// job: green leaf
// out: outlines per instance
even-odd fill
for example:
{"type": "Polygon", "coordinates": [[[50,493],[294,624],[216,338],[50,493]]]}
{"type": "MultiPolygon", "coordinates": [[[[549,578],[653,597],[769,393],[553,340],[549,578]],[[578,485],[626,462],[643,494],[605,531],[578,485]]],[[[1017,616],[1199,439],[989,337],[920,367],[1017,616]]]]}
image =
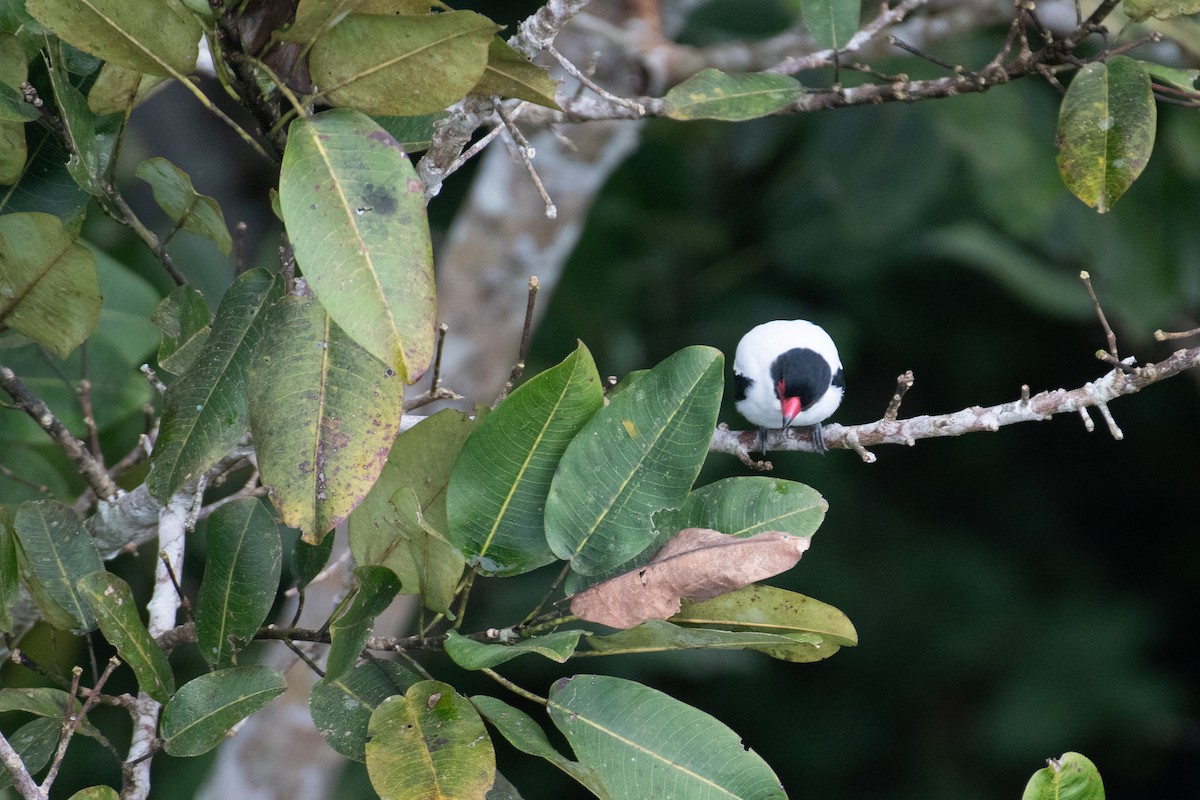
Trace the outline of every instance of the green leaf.
{"type": "Polygon", "coordinates": [[[840,645],[828,643],[815,633],[769,633],[761,631],[719,631],[712,628],[685,627],[654,619],[623,631],[588,638],[588,644],[597,652],[611,656],[682,650],[757,650],[782,661],[805,663],[822,660],[838,652],[840,645]]]}
{"type": "Polygon", "coordinates": [[[362,651],[368,639],[376,617],[388,607],[400,589],[400,584],[394,573],[385,567],[369,565],[357,567],[354,572],[359,584],[347,610],[330,625],[331,641],[324,680],[330,683],[351,670],[362,651]]]}
{"type": "Polygon", "coordinates": [[[559,107],[555,99],[557,84],[549,75],[546,69],[530,62],[527,58],[508,45],[503,38],[494,35],[489,44],[487,66],[481,79],[471,90],[471,94],[481,96],[498,96],[504,98],[516,98],[557,110],[559,107]]]}
{"type": "Polygon", "coordinates": [[[400,579],[404,594],[421,594],[426,606],[440,613],[447,613],[465,562],[455,547],[428,533],[427,529],[447,531],[447,515],[445,498],[451,470],[468,436],[486,417],[486,408],[480,407],[474,418],[450,408],[432,415],[397,437],[382,473],[361,505],[351,514],[348,527],[351,552],[357,563],[387,565],[400,579]],[[392,502],[398,491],[405,488],[412,489],[413,497],[399,505],[392,502]]]}
{"type": "Polygon", "coordinates": [[[830,657],[841,648],[836,644],[828,644],[815,634],[775,634],[752,631],[732,631],[683,627],[661,620],[650,620],[632,628],[607,635],[589,637],[588,642],[594,651],[610,655],[639,654],[683,650],[755,650],[785,661],[800,663],[814,662],[830,657]]]}
{"type": "Polygon", "coordinates": [[[1158,19],[1167,19],[1172,17],[1200,12],[1200,0],[1123,0],[1123,10],[1133,21],[1140,21],[1148,17],[1152,16],[1158,19]]]}
{"type": "Polygon", "coordinates": [[[1095,765],[1086,757],[1076,752],[1067,752],[1057,759],[1048,759],[1048,766],[1034,773],[1027,785],[1021,800],[1104,800],[1105,796],[1102,779],[1095,765]]]}
{"type": "Polygon", "coordinates": [[[298,261],[311,288],[337,324],[361,346],[412,384],[424,373],[433,356],[436,307],[431,245],[423,193],[413,166],[395,140],[366,115],[346,109],[335,109],[292,123],[282,166],[279,195],[282,213],[298,261]]]}
{"type": "Polygon", "coordinates": [[[330,746],[345,757],[361,762],[366,760],[365,751],[369,721],[372,713],[382,702],[393,695],[402,694],[421,678],[396,662],[378,660],[363,663],[338,678],[319,682],[312,687],[310,708],[314,724],[330,746]]]}
{"type": "Polygon", "coordinates": [[[465,669],[472,670],[494,667],[526,653],[535,653],[558,663],[565,663],[573,654],[584,631],[576,629],[558,631],[509,644],[488,644],[475,641],[452,630],[447,633],[445,651],[456,664],[465,669]]]}
{"type": "MultiPolygon", "coordinates": [[[[101,432],[126,418],[151,400],[151,388],[138,370],[159,338],[148,318],[159,296],[147,282],[104,253],[89,248],[95,261],[100,291],[105,301],[94,332],[88,340],[85,360],[83,348],[75,350],[65,361],[58,362],[34,344],[6,351],[4,359],[28,387],[54,410],[65,427],[80,436],[86,429],[77,393],[78,382],[85,378],[89,381],[94,421],[101,432]]],[[[26,415],[0,414],[0,437],[41,445],[46,442],[46,434],[26,415]]]]}
{"type": "Polygon", "coordinates": [[[766,476],[750,476],[724,479],[694,490],[680,508],[661,511],[654,515],[654,525],[664,540],[678,531],[692,527],[714,529],[726,534],[745,538],[766,531],[780,531],[802,537],[811,537],[823,521],[828,505],[818,492],[805,484],[766,476]]]}
{"type": "Polygon", "coordinates": [[[444,110],[416,116],[401,116],[379,115],[372,118],[393,137],[404,151],[409,154],[426,150],[432,142],[436,124],[448,115],[444,110]]]}
{"type": "Polygon", "coordinates": [[[119,800],[119,796],[115,789],[106,785],[98,785],[79,790],[71,796],[68,800],[119,800]]]}
{"type": "MultiPolygon", "coordinates": [[[[41,118],[41,111],[31,104],[26,102],[22,94],[7,83],[0,81],[0,121],[8,123],[24,123],[41,118]]],[[[21,131],[20,143],[24,144],[23,127],[12,129],[21,131]]],[[[19,43],[15,46],[19,49],[19,43]]],[[[15,174],[19,174],[19,168],[15,174]]]]}
{"type": "Polygon", "coordinates": [[[61,138],[50,126],[29,126],[26,135],[28,156],[18,176],[5,181],[9,185],[0,191],[0,212],[7,214],[24,211],[50,213],[60,218],[67,227],[79,225],[82,214],[91,198],[75,181],[67,167],[71,156],[61,138]]]}
{"type": "Polygon", "coordinates": [[[541,726],[527,714],[494,697],[476,695],[471,697],[471,702],[485,719],[494,726],[501,735],[520,751],[545,759],[573,778],[602,800],[610,797],[595,771],[589,767],[566,758],[553,747],[541,726]]]}
{"type": "Polygon", "coordinates": [[[414,800],[428,798],[482,798],[494,782],[495,764],[493,747],[481,718],[467,699],[458,695],[450,684],[428,680],[413,685],[404,695],[387,699],[372,713],[366,750],[367,769],[373,786],[383,800],[414,800]]]}
{"type": "MultiPolygon", "coordinates": [[[[70,695],[61,689],[42,687],[0,688],[0,712],[18,711],[61,722],[65,716],[70,695]]],[[[98,729],[85,717],[80,723],[79,732],[102,741],[106,741],[98,729]]],[[[72,712],[78,712],[82,703],[77,698],[72,704],[72,712]]]]}
{"type": "Polygon", "coordinates": [[[1196,82],[1200,77],[1200,69],[1171,67],[1144,60],[1137,60],[1138,64],[1153,78],[1189,92],[1196,90],[1196,82]]]}
{"type": "MultiPolygon", "coordinates": [[[[41,771],[49,762],[57,746],[62,726],[62,720],[36,719],[22,726],[7,737],[10,744],[20,757],[29,773],[35,774],[41,771]]],[[[0,792],[12,785],[11,774],[6,769],[0,772],[0,792]]]]}
{"type": "Polygon", "coordinates": [[[269,308],[283,296],[283,284],[264,269],[252,269],[235,279],[220,303],[207,345],[181,378],[170,387],[165,396],[160,434],[152,456],[148,486],[152,495],[163,502],[185,483],[198,477],[239,443],[247,429],[246,378],[253,352],[265,332],[269,308]]]}
{"type": "Polygon", "coordinates": [[[99,116],[116,113],[125,114],[147,97],[151,91],[162,83],[165,78],[145,74],[108,61],[101,69],[87,96],[88,107],[95,114],[99,116]]]}
{"type": "Polygon", "coordinates": [[[453,468],[447,492],[448,537],[483,575],[508,575],[527,572],[555,560],[544,534],[544,510],[552,479],[565,449],[586,421],[604,404],[600,379],[590,352],[582,344],[563,362],[526,382],[510,395],[468,439],[453,468]]]}
{"type": "Polygon", "coordinates": [[[112,159],[117,142],[117,135],[122,125],[122,120],[102,120],[95,117],[82,93],[73,85],[68,62],[69,56],[63,52],[61,43],[57,42],[49,49],[53,56],[48,59],[49,77],[64,132],[73,156],[67,163],[68,171],[83,190],[95,197],[103,196],[111,179],[112,159]]]}
{"type": "MultiPolygon", "coordinates": [[[[23,95],[6,82],[0,82],[0,122],[21,124],[41,118],[41,111],[31,104],[25,101],[23,95]]],[[[21,131],[20,142],[24,144],[23,127],[12,129],[21,131]]],[[[19,174],[19,168],[15,174],[19,174]]],[[[19,44],[15,46],[19,49],[19,44]]]]}
{"type": "Polygon", "coordinates": [[[852,646],[858,643],[857,632],[848,617],[837,608],[809,597],[780,588],[764,585],[753,585],[701,602],[684,600],[679,613],[672,617],[670,621],[684,625],[714,625],[726,629],[747,630],[786,635],[797,634],[816,634],[823,640],[839,646],[852,646]]]}
{"type": "Polygon", "coordinates": [[[176,224],[188,231],[213,242],[224,255],[228,256],[232,248],[232,240],[219,205],[214,198],[197,193],[189,176],[165,158],[157,157],[144,161],[137,167],[136,176],[150,184],[156,202],[176,224]]]}
{"type": "Polygon", "coordinates": [[[160,729],[165,751],[172,756],[182,757],[200,755],[216,747],[236,723],[264,707],[286,690],[286,682],[278,672],[260,665],[229,668],[202,675],[185,684],[163,708],[160,729]]]}
{"type": "Polygon", "coordinates": [[[353,10],[362,0],[299,0],[295,7],[295,15],[291,25],[275,33],[280,40],[292,42],[310,42],[319,34],[338,21],[340,17],[353,10]]]}
{"type": "Polygon", "coordinates": [[[28,0],[26,7],[35,18],[65,41],[102,59],[148,74],[181,77],[191,71],[196,63],[200,30],[198,22],[171,3],[140,0],[28,0]]]}
{"type": "MultiPolygon", "coordinates": [[[[84,243],[95,259],[101,294],[105,300],[98,324],[89,342],[89,358],[91,348],[101,339],[117,351],[129,366],[122,378],[134,378],[142,384],[147,384],[139,369],[159,342],[159,335],[149,318],[160,299],[160,294],[147,280],[121,262],[85,241],[84,243]]],[[[103,375],[93,374],[88,376],[94,383],[102,381],[103,375]]]]}
{"type": "Polygon", "coordinates": [[[588,421],[566,449],[550,489],[545,514],[546,533],[551,549],[560,559],[571,559],[572,570],[589,576],[621,564],[641,553],[653,538],[649,517],[656,511],[681,505],[704,462],[715,425],[723,387],[723,355],[711,347],[693,346],[673,354],[614,398],[588,421]]]}
{"type": "Polygon", "coordinates": [[[196,635],[201,654],[210,664],[219,667],[229,666],[236,662],[236,653],[252,637],[270,612],[279,584],[282,560],[282,550],[279,532],[272,515],[257,498],[244,498],[221,506],[207,520],[207,557],[196,605],[196,635]]]}
{"type": "Polygon", "coordinates": [[[846,46],[858,28],[861,8],[860,0],[800,0],[800,8],[806,26],[813,37],[822,48],[840,49],[846,46]]]}
{"type": "MultiPolygon", "coordinates": [[[[0,632],[12,633],[13,629],[13,619],[11,615],[11,606],[18,597],[20,585],[15,536],[9,511],[4,505],[0,504],[0,632]]],[[[0,503],[4,498],[0,497],[0,503]]]]}
{"type": "Polygon", "coordinates": [[[740,798],[746,800],[786,797],[776,775],[761,757],[744,746],[739,736],[718,720],[663,693],[628,680],[606,676],[580,675],[556,681],[550,693],[548,709],[552,720],[568,740],[580,761],[596,770],[609,793],[616,799],[645,797],[647,786],[654,786],[656,797],[685,797],[695,800],[740,798]]]}
{"type": "Polygon", "coordinates": [[[481,79],[488,61],[488,44],[501,26],[475,12],[459,10],[435,14],[392,16],[350,15],[317,39],[309,55],[312,78],[332,104],[347,106],[369,114],[416,115],[441,110],[465,96],[481,79]]]}
{"type": "Polygon", "coordinates": [[[1106,62],[1096,62],[1084,66],[1072,81],[1063,100],[1058,121],[1058,169],[1067,188],[1081,200],[1101,213],[1107,212],[1141,173],[1153,150],[1156,126],[1156,108],[1148,75],[1132,58],[1117,56],[1106,62]]]}
{"type": "Polygon", "coordinates": [[[24,212],[0,215],[0,324],[17,330],[64,358],[88,337],[96,327],[101,309],[101,298],[94,259],[88,250],[75,242],[57,217],[44,213],[24,212]]]}
{"type": "Polygon", "coordinates": [[[363,500],[383,468],[401,419],[404,386],[393,370],[364,350],[336,325],[316,298],[289,296],[276,305],[270,316],[270,328],[254,355],[247,381],[250,421],[261,475],[285,524],[300,529],[308,543],[317,543],[363,500]]]}
{"type": "Polygon", "coordinates": [[[795,101],[804,93],[803,87],[796,79],[786,75],[763,73],[726,73],[709,68],[696,73],[670,90],[664,98],[664,113],[672,119],[681,120],[713,119],[727,121],[743,121],[763,117],[779,111],[795,101]]]}
{"type": "Polygon", "coordinates": [[[27,64],[28,58],[20,41],[16,36],[6,33],[0,35],[0,96],[3,100],[6,119],[0,123],[0,184],[10,184],[20,179],[28,157],[28,149],[24,119],[31,110],[40,117],[40,111],[25,101],[24,97],[18,89],[28,76],[27,64]]]}
{"type": "Polygon", "coordinates": [[[36,581],[49,597],[72,617],[76,634],[81,634],[96,628],[96,619],[77,587],[79,579],[103,568],[96,546],[82,522],[70,508],[50,500],[22,503],[15,516],[14,529],[31,573],[25,576],[26,583],[36,581]]]}
{"type": "MultiPolygon", "coordinates": [[[[454,615],[450,607],[465,566],[464,558],[445,538],[444,534],[423,512],[420,498],[413,486],[403,486],[390,498],[389,503],[394,511],[397,526],[389,541],[404,551],[398,554],[390,553],[384,556],[388,562],[399,561],[414,574],[408,593],[420,594],[423,605],[454,620],[454,615]]],[[[434,503],[445,505],[439,496],[434,503]]]]}
{"type": "Polygon", "coordinates": [[[142,690],[161,703],[166,703],[174,692],[175,686],[172,672],[164,651],[160,648],[141,621],[135,600],[128,584],[118,576],[101,569],[84,577],[78,581],[79,591],[96,618],[105,637],[116,649],[121,658],[133,671],[142,690]]]}
{"type": "Polygon", "coordinates": [[[204,349],[211,333],[211,312],[202,294],[190,285],[178,286],[158,304],[151,318],[162,334],[158,355],[159,367],[175,375],[183,375],[204,349]]]}

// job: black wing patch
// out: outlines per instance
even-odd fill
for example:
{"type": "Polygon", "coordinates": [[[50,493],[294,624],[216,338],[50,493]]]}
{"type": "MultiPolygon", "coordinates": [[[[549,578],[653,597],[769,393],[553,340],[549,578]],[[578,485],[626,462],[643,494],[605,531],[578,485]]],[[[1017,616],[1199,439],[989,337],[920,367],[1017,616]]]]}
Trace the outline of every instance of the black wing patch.
{"type": "Polygon", "coordinates": [[[745,399],[749,388],[754,384],[753,380],[741,374],[734,373],[735,389],[735,402],[739,402],[745,399]]]}
{"type": "Polygon", "coordinates": [[[843,371],[840,367],[837,372],[833,376],[831,380],[831,386],[838,387],[844,389],[845,387],[845,381],[843,371]]]}

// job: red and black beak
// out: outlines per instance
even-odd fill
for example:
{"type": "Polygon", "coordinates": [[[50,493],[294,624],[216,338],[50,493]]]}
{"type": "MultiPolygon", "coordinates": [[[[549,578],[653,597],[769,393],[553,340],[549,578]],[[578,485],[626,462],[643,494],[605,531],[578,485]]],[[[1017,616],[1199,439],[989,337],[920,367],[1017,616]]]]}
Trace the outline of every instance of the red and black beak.
{"type": "Polygon", "coordinates": [[[801,401],[798,396],[785,396],[785,381],[779,380],[776,386],[776,392],[777,396],[780,400],[782,412],[782,423],[781,428],[785,430],[789,428],[793,421],[803,410],[801,401]]]}

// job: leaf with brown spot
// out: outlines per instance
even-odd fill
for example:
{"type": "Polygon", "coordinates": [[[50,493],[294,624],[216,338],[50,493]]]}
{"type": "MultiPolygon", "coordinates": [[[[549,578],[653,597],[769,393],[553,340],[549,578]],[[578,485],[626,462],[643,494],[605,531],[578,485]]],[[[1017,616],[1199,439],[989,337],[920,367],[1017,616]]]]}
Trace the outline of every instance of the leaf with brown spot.
{"type": "Polygon", "coordinates": [[[687,528],[670,539],[648,564],[598,584],[574,596],[571,602],[571,612],[581,619],[617,628],[629,628],[651,619],[666,619],[679,612],[683,599],[707,600],[792,568],[808,548],[811,539],[776,531],[764,532],[748,538],[739,538],[708,529],[687,528]]]}
{"type": "Polygon", "coordinates": [[[247,381],[251,430],[263,479],[284,522],[303,531],[305,541],[315,544],[362,501],[383,469],[402,415],[403,383],[397,373],[366,351],[341,330],[314,297],[287,296],[272,309],[268,332],[253,356],[247,381]]]}

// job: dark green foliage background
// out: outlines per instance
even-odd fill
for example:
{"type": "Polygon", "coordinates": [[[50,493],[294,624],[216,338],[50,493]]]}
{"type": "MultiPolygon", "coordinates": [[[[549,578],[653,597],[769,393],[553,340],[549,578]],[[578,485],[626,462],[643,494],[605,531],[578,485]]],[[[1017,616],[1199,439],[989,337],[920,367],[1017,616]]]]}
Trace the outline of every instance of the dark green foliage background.
{"type": "MultiPolygon", "coordinates": [[[[864,466],[852,453],[774,456],[778,475],[812,484],[829,499],[830,513],[801,564],[777,583],[836,604],[857,624],[862,643],[825,662],[797,667],[744,654],[630,661],[609,668],[638,675],[721,717],[776,768],[792,796],[822,798],[1015,798],[1040,760],[1074,748],[1099,765],[1110,796],[1190,797],[1200,789],[1197,755],[1197,638],[1190,620],[1197,600],[1197,383],[1190,375],[1111,406],[1126,440],[1113,441],[1100,418],[1090,435],[1074,415],[967,437],[878,449],[879,463],[864,466]]],[[[1048,85],[1025,82],[980,96],[733,125],[649,124],[641,150],[612,178],[534,340],[537,367],[562,356],[576,336],[588,342],[604,375],[646,366],[689,343],[707,343],[731,353],[743,331],[765,319],[803,317],[823,323],[840,345],[849,391],[835,422],[864,422],[880,418],[900,372],[912,368],[918,381],[903,405],[904,416],[1012,401],[1024,382],[1034,390],[1079,386],[1105,372],[1091,354],[1106,343],[1077,272],[1090,270],[1124,354],[1155,361],[1186,343],[1154,343],[1152,330],[1193,327],[1200,287],[1196,232],[1199,127],[1193,113],[1162,107],[1157,151],[1145,174],[1107,216],[1098,216],[1067,193],[1054,170],[1053,134],[1058,97],[1048,85]]],[[[745,471],[732,457],[713,456],[701,482],[745,471]]],[[[728,401],[722,420],[744,427],[728,401]]]]}

